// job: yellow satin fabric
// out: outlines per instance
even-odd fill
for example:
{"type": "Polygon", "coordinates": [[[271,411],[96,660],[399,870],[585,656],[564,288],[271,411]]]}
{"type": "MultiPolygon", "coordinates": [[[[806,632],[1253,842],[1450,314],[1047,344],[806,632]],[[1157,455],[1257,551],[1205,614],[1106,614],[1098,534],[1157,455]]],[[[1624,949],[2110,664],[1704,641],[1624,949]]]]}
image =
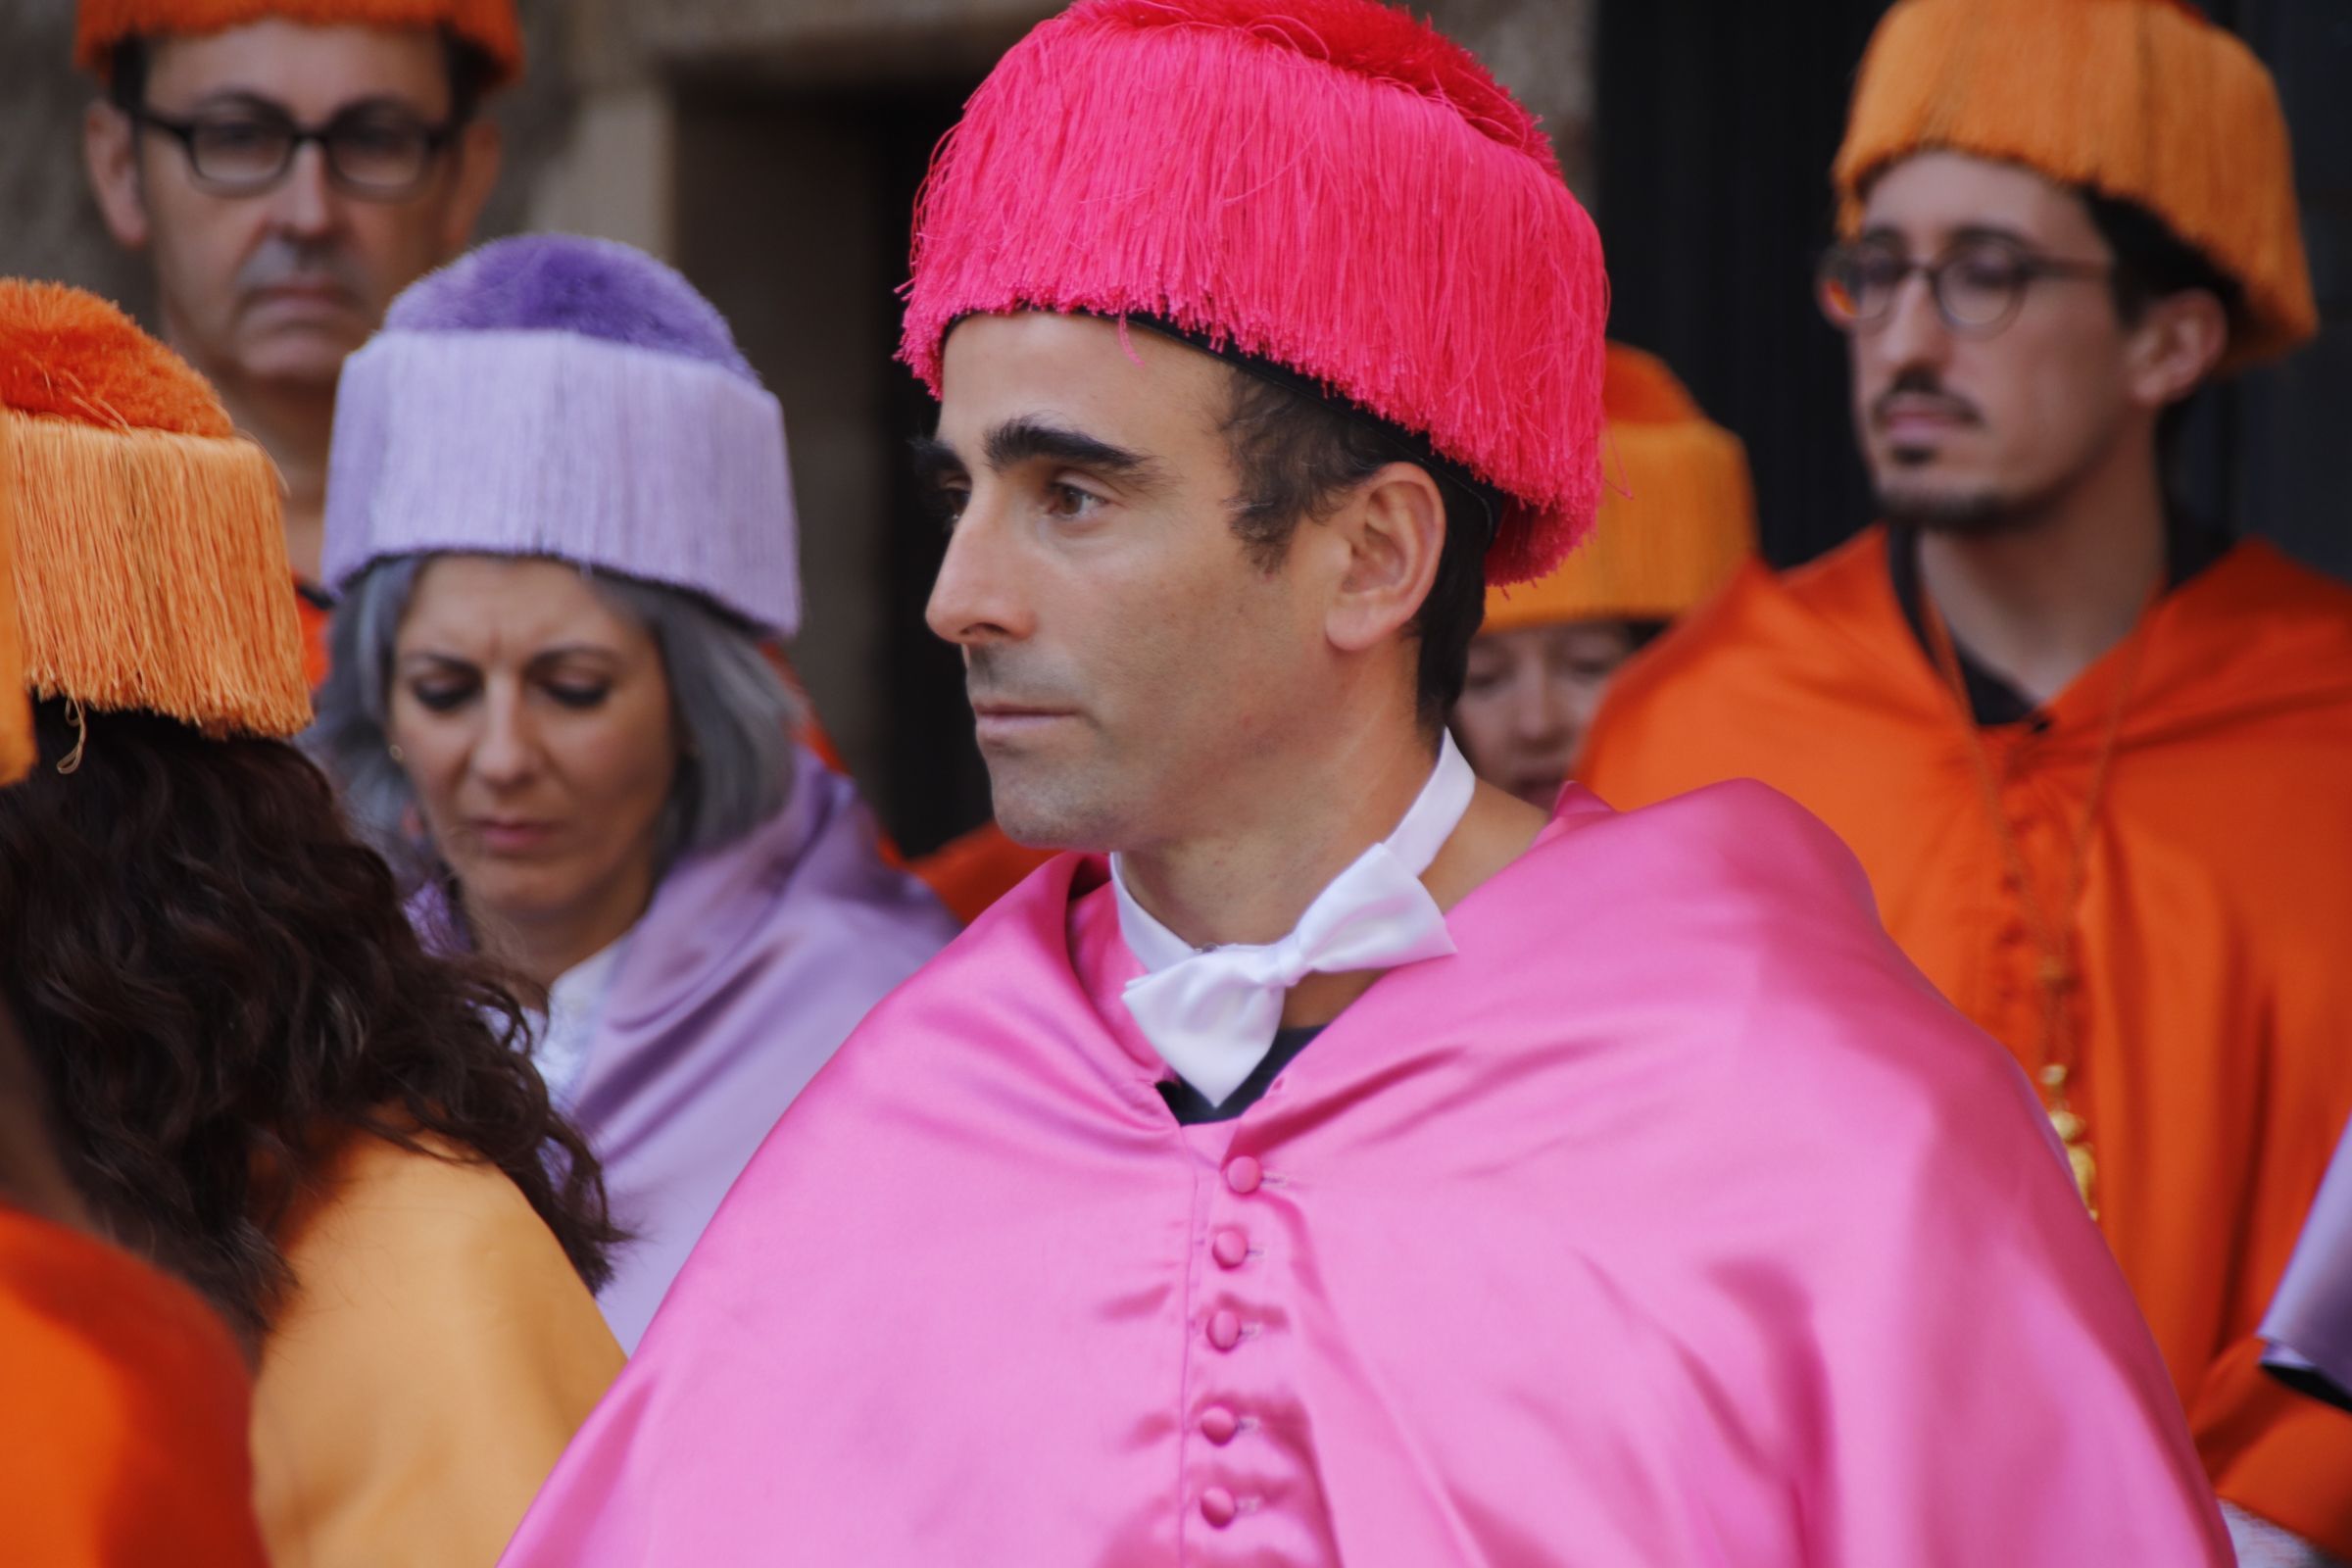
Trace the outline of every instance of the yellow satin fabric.
{"type": "Polygon", "coordinates": [[[345,1148],[320,1198],[291,1218],[281,1240],[296,1275],[296,1294],[265,1345],[255,1396],[253,1440],[257,1509],[275,1568],[491,1568],[570,1437],[623,1365],[623,1354],[558,1243],[519,1192],[495,1166],[449,1161],[362,1135],[345,1148]]]}

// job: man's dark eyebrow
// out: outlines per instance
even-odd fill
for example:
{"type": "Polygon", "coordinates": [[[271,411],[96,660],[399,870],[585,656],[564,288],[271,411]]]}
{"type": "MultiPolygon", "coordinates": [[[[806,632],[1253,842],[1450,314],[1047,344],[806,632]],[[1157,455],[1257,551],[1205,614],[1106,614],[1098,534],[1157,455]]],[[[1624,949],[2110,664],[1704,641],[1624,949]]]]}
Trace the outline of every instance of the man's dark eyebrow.
{"type": "Polygon", "coordinates": [[[1155,487],[1165,476],[1161,466],[1149,457],[1039,419],[1021,416],[995,427],[987,436],[986,451],[989,467],[997,473],[1028,462],[1047,460],[1095,472],[1134,489],[1155,487]]]}
{"type": "Polygon", "coordinates": [[[967,469],[961,458],[951,445],[935,437],[917,436],[909,442],[910,456],[918,482],[926,486],[936,487],[945,481],[967,476],[967,469]]]}

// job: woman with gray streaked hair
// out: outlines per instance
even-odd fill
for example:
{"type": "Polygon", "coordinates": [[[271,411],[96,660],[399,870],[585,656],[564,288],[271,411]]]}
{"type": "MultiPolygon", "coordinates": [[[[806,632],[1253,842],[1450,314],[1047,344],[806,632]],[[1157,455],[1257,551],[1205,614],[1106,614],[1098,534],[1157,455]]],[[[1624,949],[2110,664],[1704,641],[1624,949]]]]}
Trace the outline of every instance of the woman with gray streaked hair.
{"type": "Polygon", "coordinates": [[[348,363],[339,396],[328,493],[326,570],[342,596],[311,748],[340,782],[349,813],[416,886],[413,909],[429,939],[487,952],[547,992],[534,1054],[550,1089],[602,1157],[616,1219],[636,1233],[599,1303],[629,1349],[726,1190],[785,1107],[873,1004],[954,935],[954,923],[917,882],[885,864],[855,788],[796,743],[801,705],[766,649],[796,628],[799,593],[780,410],[744,362],[718,315],[674,272],[626,247],[560,235],[493,243],[415,285],[392,306],[383,332],[348,363]]]}

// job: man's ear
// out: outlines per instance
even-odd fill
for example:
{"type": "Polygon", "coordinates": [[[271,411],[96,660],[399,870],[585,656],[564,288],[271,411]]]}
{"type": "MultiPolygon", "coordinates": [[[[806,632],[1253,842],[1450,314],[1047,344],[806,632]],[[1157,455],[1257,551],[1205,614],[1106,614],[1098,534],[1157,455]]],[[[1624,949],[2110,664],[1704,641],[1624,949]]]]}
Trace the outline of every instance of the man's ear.
{"type": "Polygon", "coordinates": [[[2126,378],[2132,399],[2144,407],[2160,410],[2187,396],[2210,375],[2227,351],[2230,333],[2228,312],[2218,297],[2205,289],[2188,289],[2154,301],[2131,331],[2127,346],[2126,378]]]}
{"type": "Polygon", "coordinates": [[[143,250],[151,239],[151,226],[145,206],[138,164],[138,131],[130,117],[114,103],[96,99],[85,110],[83,147],[86,171],[101,217],[114,239],[125,249],[143,250]]]}
{"type": "Polygon", "coordinates": [[[445,211],[440,238],[442,259],[446,262],[463,252],[469,244],[476,225],[497,181],[503,159],[503,136],[498,126],[488,119],[476,118],[465,126],[452,153],[454,182],[445,211]]]}
{"type": "Polygon", "coordinates": [[[1362,652],[1404,630],[1419,612],[1434,584],[1445,544],[1446,514],[1442,493],[1428,470],[1408,463],[1390,463],[1366,480],[1317,530],[1347,552],[1326,615],[1326,633],[1335,647],[1350,652],[1362,652]]]}

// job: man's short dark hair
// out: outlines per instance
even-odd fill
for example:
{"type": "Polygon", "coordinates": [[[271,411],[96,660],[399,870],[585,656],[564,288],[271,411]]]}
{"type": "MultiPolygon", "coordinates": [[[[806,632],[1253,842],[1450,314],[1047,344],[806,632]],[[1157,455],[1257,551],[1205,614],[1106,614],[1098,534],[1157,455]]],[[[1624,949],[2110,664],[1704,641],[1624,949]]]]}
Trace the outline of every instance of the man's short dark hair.
{"type": "MultiPolygon", "coordinates": [[[[486,52],[445,27],[438,29],[446,64],[451,104],[450,125],[462,126],[472,122],[497,75],[496,64],[486,52]]],[[[108,96],[117,107],[129,114],[143,108],[152,61],[151,39],[135,35],[120,41],[111,52],[108,96]]]]}
{"type": "Polygon", "coordinates": [[[1298,524],[1329,515],[1344,495],[1392,462],[1417,463],[1436,477],[1445,504],[1445,539],[1433,586],[1411,623],[1419,644],[1416,692],[1418,718],[1431,734],[1442,726],[1463,687],[1470,643],[1483,621],[1486,595],[1485,557],[1499,502],[1414,454],[1410,437],[1371,416],[1233,368],[1231,403],[1222,427],[1240,481],[1234,523],[1258,564],[1269,571],[1281,564],[1298,524]]]}
{"type": "MultiPolygon", "coordinates": [[[[2159,300],[2186,291],[2199,290],[2215,295],[2224,308],[2232,332],[2244,329],[2246,305],[2243,287],[2146,207],[2083,188],[2080,192],[2092,223],[2115,258],[2110,286],[2119,319],[2127,326],[2136,324],[2159,300]]],[[[2158,462],[2171,490],[2194,394],[2176,401],[2159,414],[2155,439],[2158,462]]]]}
{"type": "Polygon", "coordinates": [[[2161,219],[2141,205],[2085,189],[2082,195],[2091,221],[2116,258],[2111,286],[2119,316],[2128,324],[2135,323],[2159,300],[2186,290],[2202,290],[2218,297],[2234,325],[2241,323],[2246,304],[2242,287],[2196,247],[2181,238],[2161,219]]]}

